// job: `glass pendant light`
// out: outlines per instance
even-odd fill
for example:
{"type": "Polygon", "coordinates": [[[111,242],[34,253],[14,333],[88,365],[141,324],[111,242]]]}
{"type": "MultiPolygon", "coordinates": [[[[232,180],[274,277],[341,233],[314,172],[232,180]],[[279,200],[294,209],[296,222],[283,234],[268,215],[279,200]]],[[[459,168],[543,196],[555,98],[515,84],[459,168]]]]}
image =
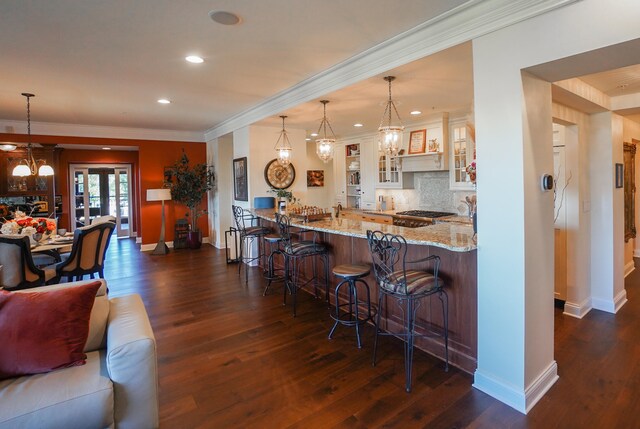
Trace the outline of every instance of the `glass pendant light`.
{"type": "Polygon", "coordinates": [[[289,140],[287,132],[285,128],[285,120],[287,116],[282,115],[282,129],[279,136],[275,146],[275,149],[277,153],[277,158],[280,164],[284,166],[288,165],[291,161],[292,151],[292,147],[289,140]]]}
{"type": "Polygon", "coordinates": [[[334,133],[328,120],[326,116],[326,104],[330,102],[327,100],[322,100],[320,101],[323,105],[323,118],[320,124],[317,134],[320,135],[320,131],[323,130],[322,138],[316,139],[316,152],[318,156],[322,161],[326,163],[333,158],[334,154],[336,137],[334,133]],[[326,131],[327,125],[331,133],[332,138],[328,138],[326,131]]]}
{"type": "Polygon", "coordinates": [[[27,151],[27,155],[25,159],[21,160],[20,164],[15,166],[12,172],[12,176],[23,177],[34,175],[43,176],[51,176],[55,174],[53,168],[45,163],[38,168],[32,150],[30,120],[30,98],[36,95],[29,93],[22,93],[21,95],[25,96],[27,100],[28,138],[27,151]]]}
{"type": "Polygon", "coordinates": [[[396,78],[393,76],[387,76],[383,79],[388,82],[388,93],[389,97],[381,119],[378,131],[379,145],[380,150],[392,156],[397,156],[398,152],[402,146],[404,126],[403,126],[391,94],[391,82],[396,78]],[[398,123],[392,123],[392,111],[395,112],[398,123]],[[386,126],[384,123],[386,118],[387,120],[386,126]]]}

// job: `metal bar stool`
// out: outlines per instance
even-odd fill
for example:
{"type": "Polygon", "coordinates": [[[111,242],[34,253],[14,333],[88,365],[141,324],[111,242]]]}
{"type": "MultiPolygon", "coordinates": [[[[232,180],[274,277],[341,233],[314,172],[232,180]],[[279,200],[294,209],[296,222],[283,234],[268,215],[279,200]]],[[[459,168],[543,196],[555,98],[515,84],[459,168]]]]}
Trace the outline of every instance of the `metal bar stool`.
{"type": "Polygon", "coordinates": [[[283,281],[285,276],[275,273],[278,271],[285,271],[281,269],[274,268],[274,256],[277,254],[283,255],[283,253],[280,245],[282,241],[281,235],[275,233],[271,233],[264,236],[265,248],[268,244],[269,248],[268,251],[269,255],[267,259],[267,266],[264,272],[264,277],[268,282],[263,293],[265,297],[273,281],[283,281]]]}
{"type": "Polygon", "coordinates": [[[397,299],[404,315],[404,333],[389,333],[380,335],[394,335],[404,338],[405,372],[406,391],[411,392],[411,373],[413,361],[413,348],[416,335],[414,331],[416,314],[420,304],[420,300],[435,294],[437,295],[442,305],[445,371],[448,371],[448,297],[443,282],[439,275],[440,257],[433,255],[419,260],[411,261],[406,261],[407,241],[400,235],[386,234],[380,231],[367,231],[368,246],[372,257],[374,270],[379,292],[376,327],[373,355],[373,365],[375,365],[381,313],[385,295],[397,299]],[[406,270],[406,263],[429,262],[434,264],[432,272],[417,270],[406,270]]]}
{"type": "MultiPolygon", "coordinates": [[[[258,255],[255,257],[249,257],[243,254],[245,247],[249,248],[250,244],[257,239],[263,237],[271,232],[269,228],[258,225],[254,225],[254,222],[259,222],[259,219],[241,207],[232,205],[232,208],[237,229],[240,234],[240,249],[238,273],[240,274],[243,263],[248,264],[255,260],[260,259],[263,255],[260,250],[260,241],[257,241],[258,245],[258,255]]],[[[245,283],[248,283],[248,270],[245,266],[245,283]]]]}
{"type": "Polygon", "coordinates": [[[329,301],[328,283],[329,279],[328,266],[328,252],[326,248],[323,244],[316,242],[317,235],[314,231],[302,230],[296,231],[300,236],[306,233],[313,233],[313,240],[292,240],[290,219],[285,215],[277,215],[276,220],[282,241],[282,254],[284,255],[285,281],[283,304],[286,305],[286,300],[287,290],[291,293],[293,301],[293,316],[296,317],[296,312],[297,290],[312,281],[314,282],[314,290],[316,298],[318,297],[318,280],[316,258],[318,257],[323,261],[325,274],[325,298],[329,301]],[[307,282],[299,285],[300,265],[306,258],[311,258],[313,275],[307,282]]]}
{"type": "Polygon", "coordinates": [[[344,264],[334,267],[332,271],[335,276],[342,279],[337,285],[335,289],[335,312],[330,315],[335,321],[335,322],[329,333],[328,338],[331,339],[338,325],[355,326],[357,342],[357,347],[361,349],[360,329],[360,325],[365,324],[370,320],[374,320],[371,314],[370,293],[368,284],[362,279],[370,274],[370,267],[363,265],[358,265],[344,264]],[[361,302],[358,298],[358,293],[357,282],[363,283],[367,298],[366,296],[367,313],[365,318],[360,319],[359,307],[361,302]],[[339,304],[339,294],[340,290],[346,284],[348,288],[348,303],[339,304]],[[340,308],[348,305],[348,311],[341,315],[340,308]]]}

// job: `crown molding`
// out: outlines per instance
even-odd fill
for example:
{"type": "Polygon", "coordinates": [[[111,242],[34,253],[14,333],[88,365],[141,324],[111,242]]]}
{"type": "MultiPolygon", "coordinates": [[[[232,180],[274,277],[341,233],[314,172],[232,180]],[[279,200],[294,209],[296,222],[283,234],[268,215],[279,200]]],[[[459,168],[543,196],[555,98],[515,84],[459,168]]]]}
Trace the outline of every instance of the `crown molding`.
{"type": "MultiPolygon", "coordinates": [[[[200,132],[169,130],[162,130],[152,129],[86,125],[39,122],[31,122],[31,128],[32,134],[40,135],[105,138],[142,140],[176,141],[195,142],[204,143],[204,134],[200,132]]],[[[26,121],[20,121],[0,120],[0,130],[13,133],[27,134],[27,125],[26,121]]]]}
{"type": "Polygon", "coordinates": [[[339,89],[456,45],[580,0],[470,0],[462,5],[381,43],[346,60],[267,99],[250,109],[232,117],[205,132],[205,139],[209,141],[260,120],[339,89]]]}

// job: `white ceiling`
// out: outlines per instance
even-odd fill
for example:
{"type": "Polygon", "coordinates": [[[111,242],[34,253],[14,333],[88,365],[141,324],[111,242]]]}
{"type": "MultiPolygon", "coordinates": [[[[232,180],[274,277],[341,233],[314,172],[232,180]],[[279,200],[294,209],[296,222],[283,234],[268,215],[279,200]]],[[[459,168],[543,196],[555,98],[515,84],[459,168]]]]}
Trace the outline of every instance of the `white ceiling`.
{"type": "MultiPolygon", "coordinates": [[[[0,54],[2,69],[0,84],[0,119],[24,121],[25,101],[20,92],[32,92],[37,95],[32,101],[32,121],[39,122],[193,131],[204,131],[280,92],[388,39],[469,1],[465,0],[402,0],[401,5],[385,0],[271,0],[207,0],[174,1],[170,0],[102,1],[63,0],[1,0],[0,5],[0,54]],[[211,10],[227,10],[241,15],[242,23],[236,26],[224,26],[213,22],[208,15],[211,10]],[[196,65],[185,62],[184,56],[194,53],[205,58],[205,64],[196,65]],[[156,100],[165,97],[171,99],[171,105],[159,105],[156,100]]],[[[469,44],[444,54],[454,65],[445,66],[427,59],[394,71],[399,77],[393,88],[402,109],[455,109],[471,103],[471,57],[469,44]]],[[[337,101],[328,105],[329,118],[336,117],[336,134],[343,125],[337,123],[337,115],[344,116],[345,124],[358,121],[377,125],[386,93],[386,83],[379,77],[326,96],[337,101]],[[370,113],[359,115],[373,104],[378,104],[370,113]]],[[[296,116],[311,115],[297,126],[316,128],[321,116],[320,103],[288,111],[294,126],[296,116]]]]}

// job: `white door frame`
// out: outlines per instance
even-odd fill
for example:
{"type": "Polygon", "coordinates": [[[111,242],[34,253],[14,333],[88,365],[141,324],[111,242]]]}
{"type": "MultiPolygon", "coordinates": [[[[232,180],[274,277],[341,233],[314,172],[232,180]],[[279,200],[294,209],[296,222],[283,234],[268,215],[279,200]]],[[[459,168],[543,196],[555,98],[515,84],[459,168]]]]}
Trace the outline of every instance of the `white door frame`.
{"type": "MultiPolygon", "coordinates": [[[[70,215],[71,231],[75,230],[76,221],[75,190],[74,185],[75,173],[78,171],[84,171],[84,183],[88,185],[88,170],[92,168],[105,168],[114,169],[116,184],[115,188],[116,206],[116,226],[117,236],[134,236],[132,225],[132,200],[131,177],[131,164],[93,164],[71,163],[69,166],[69,184],[70,206],[70,215]],[[120,197],[119,180],[119,174],[125,169],[129,179],[128,196],[129,205],[127,214],[129,221],[128,233],[122,234],[127,231],[121,228],[121,222],[119,206],[120,197]]],[[[88,193],[85,193],[85,200],[84,204],[85,210],[85,219],[89,219],[89,214],[88,193]]]]}

